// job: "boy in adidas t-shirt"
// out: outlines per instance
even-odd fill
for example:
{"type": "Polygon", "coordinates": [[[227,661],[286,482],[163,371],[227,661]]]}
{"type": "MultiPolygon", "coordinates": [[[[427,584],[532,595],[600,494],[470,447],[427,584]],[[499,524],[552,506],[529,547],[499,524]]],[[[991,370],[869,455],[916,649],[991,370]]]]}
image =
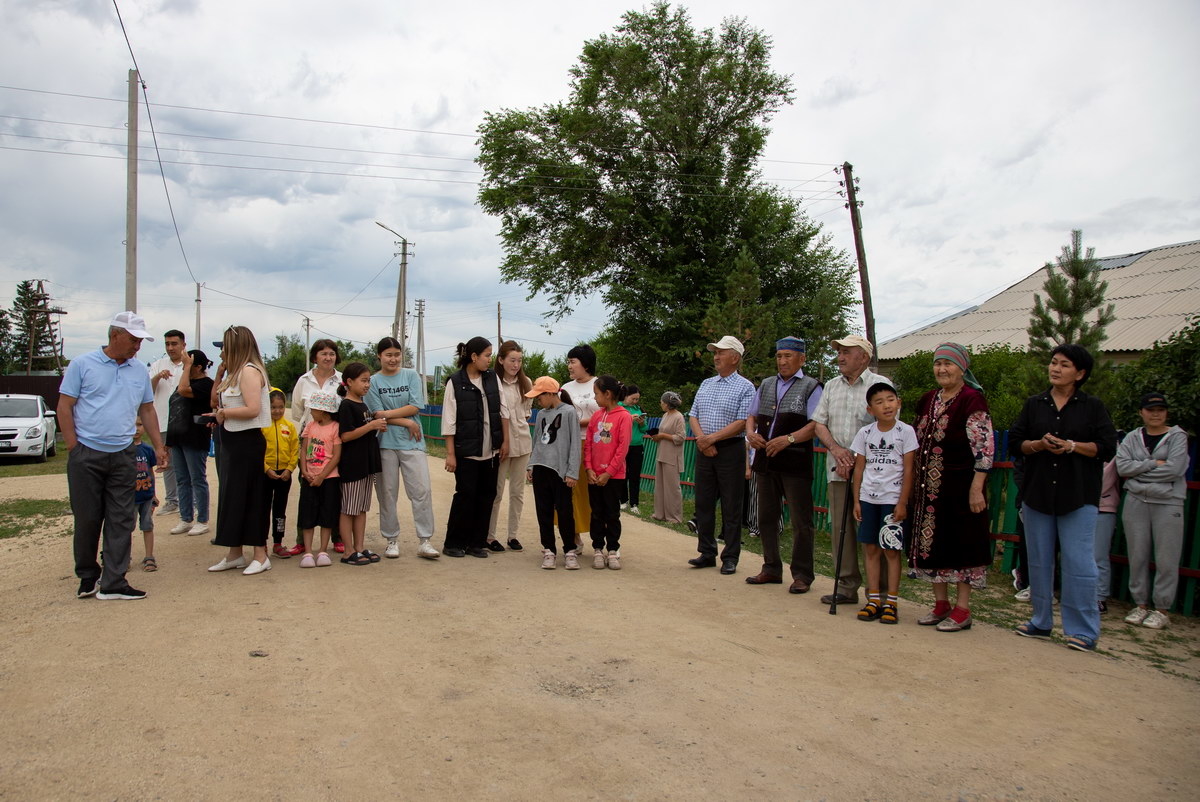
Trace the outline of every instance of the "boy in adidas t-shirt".
{"type": "Polygon", "coordinates": [[[885,382],[877,382],[867,390],[867,409],[876,420],[859,430],[850,448],[856,455],[853,483],[854,515],[859,524],[857,542],[864,544],[864,556],[867,569],[867,603],[858,614],[859,620],[897,624],[897,593],[900,580],[904,530],[900,525],[907,520],[907,501],[912,487],[914,454],[919,445],[912,427],[898,420],[901,401],[894,388],[885,382]],[[883,602],[880,592],[880,554],[886,555],[889,594],[883,602]]]}

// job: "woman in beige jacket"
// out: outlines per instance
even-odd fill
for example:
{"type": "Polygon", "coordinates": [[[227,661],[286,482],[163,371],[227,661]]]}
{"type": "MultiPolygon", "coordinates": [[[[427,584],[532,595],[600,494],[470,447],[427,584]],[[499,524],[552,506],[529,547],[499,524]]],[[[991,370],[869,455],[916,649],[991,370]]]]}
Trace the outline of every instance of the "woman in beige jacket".
{"type": "Polygon", "coordinates": [[[681,397],[676,393],[668,391],[662,395],[660,403],[664,413],[656,433],[646,435],[657,443],[655,479],[655,494],[653,518],[671,523],[682,523],[682,496],[680,482],[680,474],[683,467],[683,448],[686,426],[683,416],[678,410],[682,402],[681,397]]]}
{"type": "Polygon", "coordinates": [[[496,496],[490,519],[487,548],[494,552],[502,552],[506,549],[497,536],[501,501],[506,484],[508,488],[507,545],[510,550],[522,552],[523,548],[517,536],[523,509],[527,465],[532,451],[532,440],[528,421],[533,401],[524,395],[533,386],[523,369],[523,352],[517,342],[510,340],[501,343],[493,367],[499,379],[500,390],[506,402],[509,415],[506,425],[509,430],[509,451],[507,457],[501,460],[498,472],[496,496]]]}

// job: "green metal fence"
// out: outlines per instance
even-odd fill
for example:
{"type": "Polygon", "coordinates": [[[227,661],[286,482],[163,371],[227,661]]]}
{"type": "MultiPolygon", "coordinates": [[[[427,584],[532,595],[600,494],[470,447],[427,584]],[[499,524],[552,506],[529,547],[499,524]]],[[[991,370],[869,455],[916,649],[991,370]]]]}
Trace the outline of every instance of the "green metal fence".
{"type": "MultiPolygon", "coordinates": [[[[988,495],[992,537],[1002,543],[1001,570],[1007,573],[1014,567],[1018,551],[1016,493],[1011,462],[998,462],[988,476],[988,495]]],[[[1181,557],[1179,590],[1173,610],[1188,616],[1200,615],[1200,486],[1200,482],[1189,482],[1185,511],[1185,539],[1181,557]]],[[[1128,601],[1129,567],[1124,533],[1119,518],[1111,549],[1113,597],[1128,601]]],[[[825,474],[825,450],[818,447],[814,456],[814,477],[813,490],[815,527],[827,533],[831,530],[825,474]]],[[[684,465],[681,478],[684,499],[693,499],[696,456],[695,440],[689,437],[684,442],[684,465]]],[[[653,493],[657,443],[648,439],[644,441],[644,451],[641,479],[641,492],[653,493]]],[[[433,412],[422,412],[421,421],[424,434],[431,440],[440,441],[440,408],[433,412]]]]}

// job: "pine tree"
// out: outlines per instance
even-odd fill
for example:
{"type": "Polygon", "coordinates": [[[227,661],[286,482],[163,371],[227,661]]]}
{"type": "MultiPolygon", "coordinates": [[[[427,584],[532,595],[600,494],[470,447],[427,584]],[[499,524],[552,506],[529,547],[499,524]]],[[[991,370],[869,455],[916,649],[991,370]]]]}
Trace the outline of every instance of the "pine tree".
{"type": "Polygon", "coordinates": [[[44,289],[41,281],[25,280],[18,283],[9,317],[12,333],[9,355],[12,360],[12,371],[17,372],[62,369],[58,357],[59,348],[57,334],[57,327],[52,316],[66,313],[60,308],[51,306],[49,296],[44,289]]]}
{"type": "Polygon", "coordinates": [[[1043,362],[1048,361],[1051,350],[1060,344],[1073,343],[1081,345],[1097,357],[1106,336],[1105,330],[1115,319],[1115,308],[1113,304],[1104,305],[1108,283],[1100,279],[1098,262],[1094,259],[1094,247],[1083,251],[1081,230],[1072,230],[1070,246],[1064,246],[1054,265],[1046,264],[1048,276],[1043,286],[1046,296],[1044,303],[1040,294],[1034,295],[1034,305],[1028,329],[1030,353],[1043,362]]]}
{"type": "Polygon", "coordinates": [[[753,379],[774,373],[773,345],[780,335],[775,303],[763,300],[758,266],[745,247],[734,259],[728,275],[723,299],[710,306],[701,324],[701,332],[713,343],[724,335],[734,335],[744,344],[745,352],[739,372],[753,379]]]}

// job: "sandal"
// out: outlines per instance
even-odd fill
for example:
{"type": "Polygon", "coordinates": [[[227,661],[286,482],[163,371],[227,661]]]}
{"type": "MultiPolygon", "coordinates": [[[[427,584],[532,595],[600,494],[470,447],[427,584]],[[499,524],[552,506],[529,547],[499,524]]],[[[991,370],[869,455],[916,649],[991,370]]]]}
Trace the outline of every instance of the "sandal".
{"type": "Polygon", "coordinates": [[[1025,622],[1014,628],[1015,634],[1025,637],[1046,639],[1051,637],[1051,629],[1041,629],[1033,626],[1031,622],[1025,622]]]}
{"type": "Polygon", "coordinates": [[[381,556],[365,548],[360,554],[362,557],[366,557],[370,563],[377,563],[381,561],[381,556]]]}
{"type": "Polygon", "coordinates": [[[874,621],[880,617],[881,611],[879,603],[875,600],[869,600],[863,608],[857,614],[858,620],[863,621],[874,621]]]}
{"type": "Polygon", "coordinates": [[[366,565],[370,562],[369,558],[365,557],[358,552],[353,552],[340,559],[341,563],[358,566],[366,565]]]}
{"type": "Polygon", "coordinates": [[[146,572],[153,572],[158,570],[155,558],[149,555],[142,560],[142,570],[146,572]]]}
{"type": "Polygon", "coordinates": [[[508,541],[508,548],[513,551],[517,551],[518,552],[523,550],[523,547],[517,538],[510,538],[508,541]]]}
{"type": "Polygon", "coordinates": [[[1066,645],[1072,649],[1087,652],[1094,652],[1096,649],[1096,642],[1082,636],[1071,636],[1066,639],[1066,645]]]}
{"type": "Polygon", "coordinates": [[[897,605],[885,602],[882,606],[878,621],[881,623],[894,625],[898,623],[897,605]]]}

